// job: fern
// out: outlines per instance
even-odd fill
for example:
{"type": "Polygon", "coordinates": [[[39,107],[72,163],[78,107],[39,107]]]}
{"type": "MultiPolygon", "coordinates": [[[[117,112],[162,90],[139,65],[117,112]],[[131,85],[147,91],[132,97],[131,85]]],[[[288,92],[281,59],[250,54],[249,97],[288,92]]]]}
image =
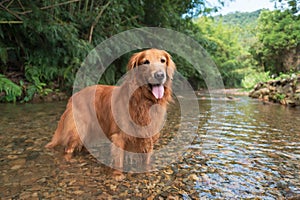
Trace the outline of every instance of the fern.
{"type": "Polygon", "coordinates": [[[22,88],[8,79],[2,74],[0,74],[0,102],[16,102],[17,98],[21,96],[22,94],[22,88]]]}

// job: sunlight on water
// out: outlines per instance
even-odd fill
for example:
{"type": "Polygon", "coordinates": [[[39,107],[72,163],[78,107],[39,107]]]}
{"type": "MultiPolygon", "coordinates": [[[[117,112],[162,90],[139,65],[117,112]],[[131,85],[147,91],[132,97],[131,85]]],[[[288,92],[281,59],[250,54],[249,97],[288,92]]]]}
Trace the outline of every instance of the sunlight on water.
{"type": "MultiPolygon", "coordinates": [[[[300,195],[300,108],[289,108],[278,105],[264,105],[260,102],[243,97],[230,101],[222,101],[212,100],[208,98],[199,98],[200,112],[184,120],[191,122],[200,119],[199,127],[193,143],[187,146],[187,151],[183,156],[166,168],[149,174],[129,174],[126,180],[121,183],[116,182],[110,178],[109,169],[95,160],[89,153],[80,153],[69,163],[65,161],[61,151],[51,151],[44,149],[44,145],[49,142],[55,129],[60,116],[64,109],[66,102],[57,103],[16,105],[8,104],[0,104],[0,163],[1,175],[0,198],[15,198],[20,199],[61,197],[72,198],[79,195],[83,198],[131,197],[141,194],[143,198],[151,196],[156,198],[161,197],[166,199],[169,195],[187,199],[212,198],[254,198],[271,199],[286,198],[300,195]]],[[[168,143],[179,126],[179,112],[177,106],[172,104],[168,117],[168,121],[164,128],[162,137],[156,148],[168,143]]],[[[191,131],[197,129],[197,127],[191,127],[191,131]]]]}

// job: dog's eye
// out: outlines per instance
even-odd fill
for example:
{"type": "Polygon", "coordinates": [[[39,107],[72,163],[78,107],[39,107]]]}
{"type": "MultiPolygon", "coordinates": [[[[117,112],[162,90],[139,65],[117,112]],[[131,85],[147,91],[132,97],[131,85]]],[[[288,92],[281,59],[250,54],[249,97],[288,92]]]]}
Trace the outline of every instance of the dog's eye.
{"type": "Polygon", "coordinates": [[[142,63],[145,64],[150,64],[150,61],[148,60],[146,60],[142,63]]]}
{"type": "Polygon", "coordinates": [[[161,63],[165,63],[166,61],[166,60],[162,58],[161,61],[161,63]]]}

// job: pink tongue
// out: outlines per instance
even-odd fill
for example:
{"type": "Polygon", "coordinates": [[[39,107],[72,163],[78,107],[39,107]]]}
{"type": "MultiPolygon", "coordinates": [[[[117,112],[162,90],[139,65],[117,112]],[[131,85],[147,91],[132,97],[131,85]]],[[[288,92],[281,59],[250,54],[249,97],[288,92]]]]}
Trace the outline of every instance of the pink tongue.
{"type": "Polygon", "coordinates": [[[158,85],[160,86],[152,86],[152,92],[156,99],[161,99],[163,97],[164,93],[164,86],[162,85],[158,85]]]}

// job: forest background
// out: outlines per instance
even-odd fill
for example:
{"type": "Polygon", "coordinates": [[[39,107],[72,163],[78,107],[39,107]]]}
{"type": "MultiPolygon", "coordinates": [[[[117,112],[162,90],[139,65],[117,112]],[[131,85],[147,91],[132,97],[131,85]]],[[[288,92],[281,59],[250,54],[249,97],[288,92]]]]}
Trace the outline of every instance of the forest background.
{"type": "MultiPolygon", "coordinates": [[[[290,76],[294,74],[299,74],[300,68],[300,0],[273,0],[275,9],[271,11],[267,10],[260,10],[249,13],[232,13],[222,16],[212,16],[227,0],[219,0],[219,6],[212,7],[204,0],[167,0],[163,1],[153,0],[40,0],[31,1],[10,0],[1,0],[0,5],[0,102],[29,102],[36,96],[42,97],[50,94],[62,92],[71,94],[74,78],[83,60],[92,49],[103,41],[118,33],[138,27],[159,27],[168,28],[186,34],[201,44],[210,55],[221,73],[226,88],[242,87],[249,91],[258,81],[265,81],[275,77],[290,76]]],[[[202,76],[183,58],[173,55],[178,70],[191,84],[196,89],[205,88],[205,83],[202,76]]],[[[115,84],[126,71],[126,64],[131,54],[127,54],[114,61],[102,76],[100,83],[107,84],[115,84]]]]}

